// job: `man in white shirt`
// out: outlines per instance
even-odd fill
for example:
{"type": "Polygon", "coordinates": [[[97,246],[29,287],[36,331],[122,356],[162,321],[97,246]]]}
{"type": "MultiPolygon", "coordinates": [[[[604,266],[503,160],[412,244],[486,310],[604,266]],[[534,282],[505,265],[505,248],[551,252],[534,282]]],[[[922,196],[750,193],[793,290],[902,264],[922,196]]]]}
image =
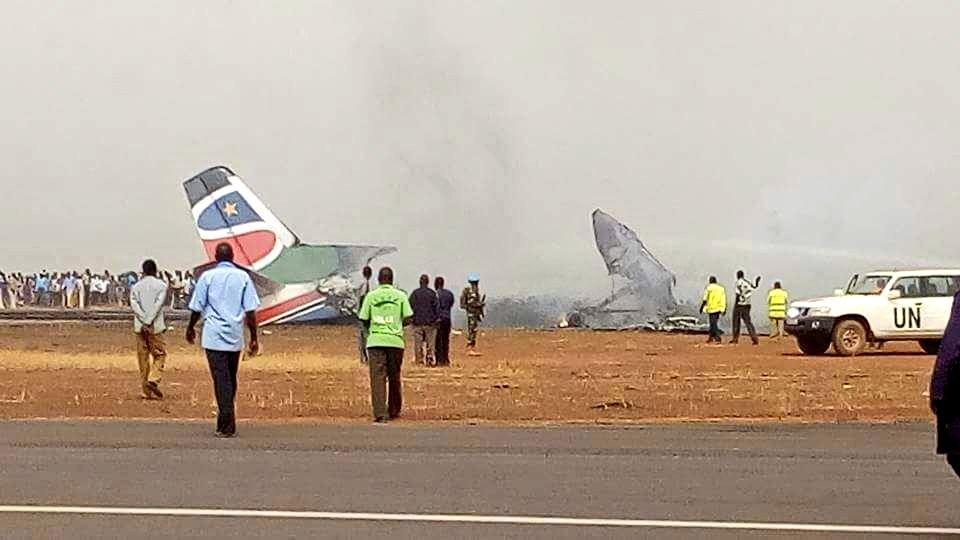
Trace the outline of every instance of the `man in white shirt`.
{"type": "Polygon", "coordinates": [[[758,275],[753,283],[746,279],[744,272],[741,270],[737,272],[736,295],[736,299],[733,312],[732,329],[733,334],[731,342],[733,344],[738,343],[741,331],[741,323],[744,324],[754,345],[758,345],[759,341],[756,330],[751,317],[751,300],[753,292],[759,285],[761,279],[758,275]]]}
{"type": "Polygon", "coordinates": [[[100,303],[99,294],[99,283],[100,279],[98,275],[93,275],[90,280],[89,289],[88,291],[89,305],[92,306],[98,305],[100,303]]]}
{"type": "Polygon", "coordinates": [[[167,291],[167,285],[157,277],[157,264],[152,260],[146,260],[142,266],[144,277],[131,289],[130,304],[134,314],[134,331],[137,337],[137,353],[139,365],[142,396],[145,399],[163,399],[163,394],[159,388],[165,364],[166,352],[163,334],[166,329],[163,312],[167,291]]]}

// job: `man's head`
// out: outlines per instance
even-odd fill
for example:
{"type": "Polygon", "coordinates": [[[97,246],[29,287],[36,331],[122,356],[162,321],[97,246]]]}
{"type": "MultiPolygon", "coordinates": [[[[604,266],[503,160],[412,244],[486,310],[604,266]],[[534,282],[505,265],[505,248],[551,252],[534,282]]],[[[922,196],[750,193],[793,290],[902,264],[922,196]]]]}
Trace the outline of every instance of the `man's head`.
{"type": "Polygon", "coordinates": [[[736,275],[737,275],[737,279],[743,279],[745,274],[743,270],[739,270],[736,275]]]}
{"type": "Polygon", "coordinates": [[[215,252],[215,260],[218,262],[233,262],[234,258],[234,252],[232,246],[228,243],[223,242],[217,245],[215,252]]]}
{"type": "Polygon", "coordinates": [[[709,283],[712,284],[716,284],[717,282],[717,278],[714,276],[710,276],[709,279],[709,283]]]}
{"type": "Polygon", "coordinates": [[[143,262],[142,267],[142,271],[144,275],[156,277],[158,270],[157,264],[153,259],[148,259],[143,262]]]}
{"type": "Polygon", "coordinates": [[[373,272],[371,267],[369,266],[365,266],[362,270],[362,274],[365,280],[367,280],[371,279],[373,272]]]}
{"type": "Polygon", "coordinates": [[[777,281],[774,284],[774,288],[777,289],[781,289],[782,287],[782,286],[781,282],[777,281]]]}
{"type": "Polygon", "coordinates": [[[380,269],[378,276],[378,280],[381,285],[392,285],[394,280],[394,274],[392,268],[388,267],[384,267],[380,269]]]}
{"type": "Polygon", "coordinates": [[[425,274],[424,274],[420,276],[419,282],[421,287],[428,287],[429,285],[429,276],[425,274]]]}
{"type": "Polygon", "coordinates": [[[442,277],[438,276],[435,280],[435,288],[436,290],[440,290],[444,288],[445,284],[445,279],[442,277]]]}
{"type": "Polygon", "coordinates": [[[480,278],[479,274],[475,273],[471,273],[468,277],[468,283],[475,286],[479,284],[480,280],[480,278]]]}

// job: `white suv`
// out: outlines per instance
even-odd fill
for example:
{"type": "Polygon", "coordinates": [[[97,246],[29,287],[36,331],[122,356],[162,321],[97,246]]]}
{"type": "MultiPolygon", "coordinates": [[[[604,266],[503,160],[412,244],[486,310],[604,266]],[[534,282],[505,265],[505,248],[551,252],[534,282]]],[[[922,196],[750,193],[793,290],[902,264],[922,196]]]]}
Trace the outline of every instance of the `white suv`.
{"type": "Polygon", "coordinates": [[[954,296],[960,289],[960,269],[944,270],[880,271],[853,277],[846,290],[837,290],[833,297],[794,302],[789,308],[785,327],[787,332],[797,338],[799,347],[806,355],[823,355],[832,344],[838,354],[846,356],[856,355],[862,352],[869,342],[881,343],[889,341],[917,340],[927,354],[936,354],[951,312],[954,296]]]}

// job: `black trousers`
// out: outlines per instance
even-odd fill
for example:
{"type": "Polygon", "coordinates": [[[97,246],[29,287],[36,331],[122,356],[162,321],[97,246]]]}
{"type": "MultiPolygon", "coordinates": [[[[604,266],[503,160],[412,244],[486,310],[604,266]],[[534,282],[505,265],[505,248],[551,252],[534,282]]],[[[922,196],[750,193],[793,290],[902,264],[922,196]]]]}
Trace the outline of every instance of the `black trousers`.
{"type": "Polygon", "coordinates": [[[719,321],[721,313],[711,313],[708,315],[709,319],[709,333],[708,342],[721,342],[721,336],[719,328],[719,321]]]}
{"type": "Polygon", "coordinates": [[[234,352],[205,350],[213,381],[216,400],[218,405],[217,432],[225,434],[234,434],[236,430],[235,405],[235,398],[237,390],[237,377],[240,355],[240,351],[234,352]]]}
{"type": "Polygon", "coordinates": [[[734,343],[738,341],[741,333],[741,321],[743,322],[754,344],[759,342],[755,328],[750,315],[751,309],[751,305],[738,305],[734,307],[733,313],[732,330],[733,335],[732,340],[734,343]]]}
{"type": "Polygon", "coordinates": [[[449,355],[450,347],[450,339],[452,324],[451,320],[440,320],[437,324],[437,329],[435,349],[436,361],[438,366],[450,365],[450,359],[449,355]]]}
{"type": "Polygon", "coordinates": [[[946,459],[947,462],[952,468],[959,478],[960,476],[960,454],[947,454],[946,459]]]}
{"type": "Polygon", "coordinates": [[[371,401],[375,419],[399,418],[402,408],[402,395],[401,370],[404,353],[404,349],[385,347],[369,347],[368,353],[371,389],[371,401]]]}

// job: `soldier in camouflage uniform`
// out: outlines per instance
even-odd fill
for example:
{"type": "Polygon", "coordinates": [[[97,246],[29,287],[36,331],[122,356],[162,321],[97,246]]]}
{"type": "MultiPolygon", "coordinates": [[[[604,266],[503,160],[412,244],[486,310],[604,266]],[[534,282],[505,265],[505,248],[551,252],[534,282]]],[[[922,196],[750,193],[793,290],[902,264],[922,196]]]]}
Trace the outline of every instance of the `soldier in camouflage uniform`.
{"type": "Polygon", "coordinates": [[[480,324],[484,318],[485,302],[485,295],[482,295],[479,288],[479,275],[474,273],[468,277],[469,284],[463,291],[460,298],[460,307],[467,313],[467,330],[468,334],[467,353],[471,356],[478,356],[481,354],[476,351],[477,337],[480,324]]]}

